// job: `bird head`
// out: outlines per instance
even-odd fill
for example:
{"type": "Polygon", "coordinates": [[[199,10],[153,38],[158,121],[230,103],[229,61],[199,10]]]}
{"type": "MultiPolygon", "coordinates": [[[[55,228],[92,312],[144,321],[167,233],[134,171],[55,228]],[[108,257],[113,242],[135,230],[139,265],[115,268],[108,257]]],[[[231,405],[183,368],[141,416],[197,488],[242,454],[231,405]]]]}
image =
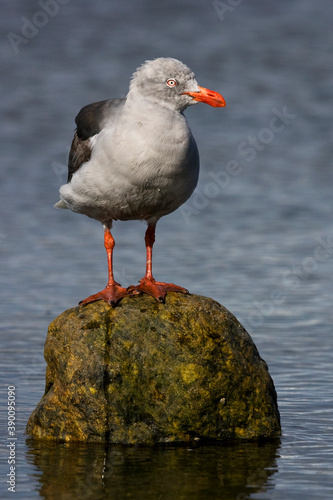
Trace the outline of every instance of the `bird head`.
{"type": "Polygon", "coordinates": [[[145,99],[180,112],[189,106],[199,102],[203,102],[214,107],[223,107],[226,105],[223,97],[217,92],[199,86],[192,71],[184,64],[178,60],[173,58],[159,58],[147,61],[141,66],[137,70],[132,77],[128,97],[141,95],[145,99]]]}

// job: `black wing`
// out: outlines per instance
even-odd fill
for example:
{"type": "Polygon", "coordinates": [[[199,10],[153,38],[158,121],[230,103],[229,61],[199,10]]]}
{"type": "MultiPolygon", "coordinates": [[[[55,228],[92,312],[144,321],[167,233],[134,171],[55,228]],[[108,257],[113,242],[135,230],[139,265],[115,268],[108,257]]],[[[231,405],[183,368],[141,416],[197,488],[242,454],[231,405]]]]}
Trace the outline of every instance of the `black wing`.
{"type": "Polygon", "coordinates": [[[71,146],[68,163],[68,182],[70,182],[74,173],[79,169],[81,165],[89,160],[91,156],[92,150],[89,139],[101,131],[105,122],[111,119],[122,107],[126,99],[113,99],[101,101],[87,105],[80,110],[75,120],[77,126],[71,146]]]}

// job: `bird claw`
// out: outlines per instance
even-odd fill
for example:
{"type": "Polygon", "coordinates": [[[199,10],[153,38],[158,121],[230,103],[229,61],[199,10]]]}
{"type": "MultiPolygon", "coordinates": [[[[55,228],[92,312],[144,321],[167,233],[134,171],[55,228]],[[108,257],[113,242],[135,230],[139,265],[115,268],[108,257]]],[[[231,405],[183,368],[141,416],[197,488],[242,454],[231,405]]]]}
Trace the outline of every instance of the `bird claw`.
{"type": "Polygon", "coordinates": [[[136,295],[140,293],[140,292],[134,290],[130,291],[127,289],[122,287],[117,283],[111,285],[107,285],[105,289],[79,302],[79,305],[84,306],[88,304],[96,301],[103,300],[109,303],[113,308],[117,305],[122,298],[128,295],[136,295]]]}
{"type": "Polygon", "coordinates": [[[131,286],[127,289],[131,294],[135,293],[144,293],[150,295],[155,298],[159,302],[165,302],[165,297],[167,292],[176,292],[180,293],[189,294],[189,291],[186,289],[177,285],[170,283],[158,282],[153,279],[149,279],[143,278],[137,286],[131,286]]]}
{"type": "Polygon", "coordinates": [[[79,306],[84,306],[90,303],[103,300],[109,303],[112,307],[116,307],[120,300],[126,296],[132,296],[144,293],[154,297],[159,302],[164,303],[166,294],[168,292],[176,292],[186,294],[190,293],[187,289],[171,283],[158,282],[152,279],[143,278],[136,287],[132,285],[127,288],[123,288],[117,282],[111,285],[107,285],[105,289],[79,302],[79,306]]]}

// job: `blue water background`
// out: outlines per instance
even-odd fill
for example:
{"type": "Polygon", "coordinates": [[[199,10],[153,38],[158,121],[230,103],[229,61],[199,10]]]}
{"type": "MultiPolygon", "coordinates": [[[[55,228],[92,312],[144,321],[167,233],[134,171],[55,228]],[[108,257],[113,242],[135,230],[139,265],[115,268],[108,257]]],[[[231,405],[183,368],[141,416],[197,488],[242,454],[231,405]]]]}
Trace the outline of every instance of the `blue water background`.
{"type": "MultiPolygon", "coordinates": [[[[271,459],[228,495],[216,460],[206,451],[212,468],[201,473],[212,488],[201,489],[195,482],[190,498],[329,500],[333,497],[333,389],[332,385],[333,261],[332,181],[333,133],[333,4],[330,0],[246,1],[203,2],[196,0],[158,2],[151,0],[122,1],[54,0],[48,15],[37,1],[4,0],[1,5],[0,28],[1,87],[0,122],[1,160],[1,208],[0,231],[1,282],[0,297],[1,319],[1,442],[5,459],[1,467],[1,498],[14,498],[6,486],[8,439],[6,420],[7,386],[16,386],[17,418],[17,499],[54,498],[40,478],[50,470],[57,470],[52,453],[44,454],[27,443],[24,431],[27,419],[43,394],[45,371],[43,348],[49,323],[62,312],[103,287],[107,278],[101,225],[87,217],[53,209],[59,186],[66,181],[66,163],[77,111],[85,104],[101,99],[126,96],[130,75],[144,60],[167,55],[183,60],[196,74],[199,84],[221,92],[228,104],[224,110],[198,104],[185,112],[198,144],[201,158],[200,181],[195,195],[179,210],[158,222],[153,271],[158,279],[175,282],[195,293],[212,297],[230,310],[248,330],[269,367],[277,392],[284,434],[271,459]]],[[[136,283],[144,274],[144,223],[120,222],[114,225],[116,278],[125,286],[136,283]]],[[[115,482],[114,498],[177,498],[169,482],[158,493],[146,470],[145,480],[133,490],[129,467],[127,487],[117,490],[125,475],[115,482]]],[[[175,475],[179,481],[192,471],[202,450],[192,450],[182,457],[175,475]]],[[[131,459],[139,466],[158,457],[137,450],[131,459]]],[[[102,486],[99,493],[87,498],[104,498],[102,486]]],[[[163,467],[158,473],[163,485],[163,467]]],[[[79,451],[88,461],[86,450],[79,451]]]]}

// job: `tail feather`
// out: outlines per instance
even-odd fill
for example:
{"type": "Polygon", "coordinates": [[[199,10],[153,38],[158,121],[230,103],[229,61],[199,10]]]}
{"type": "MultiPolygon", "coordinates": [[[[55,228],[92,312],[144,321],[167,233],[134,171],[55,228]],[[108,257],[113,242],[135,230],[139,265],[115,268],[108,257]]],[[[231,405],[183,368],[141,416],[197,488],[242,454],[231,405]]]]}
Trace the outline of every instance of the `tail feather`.
{"type": "Polygon", "coordinates": [[[68,209],[68,207],[66,203],[62,200],[61,200],[55,204],[54,207],[57,208],[64,209],[68,209]]]}

